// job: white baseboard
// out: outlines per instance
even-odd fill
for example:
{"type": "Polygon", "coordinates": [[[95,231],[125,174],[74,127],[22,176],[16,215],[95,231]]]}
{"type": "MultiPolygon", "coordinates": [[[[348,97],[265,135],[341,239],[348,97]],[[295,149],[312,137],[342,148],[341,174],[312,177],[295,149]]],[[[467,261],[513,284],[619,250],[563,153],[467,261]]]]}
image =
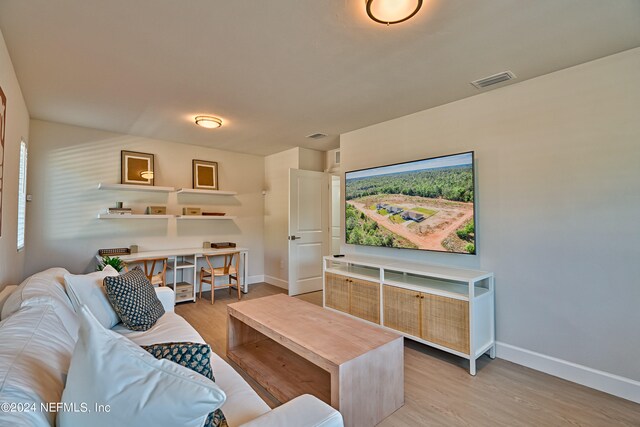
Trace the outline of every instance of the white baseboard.
{"type": "Polygon", "coordinates": [[[285,289],[288,289],[288,282],[284,280],[276,278],[272,276],[265,275],[264,277],[264,281],[269,284],[285,289]]]}
{"type": "Polygon", "coordinates": [[[521,365],[573,382],[623,398],[640,404],[640,382],[634,380],[581,365],[528,350],[501,342],[496,342],[496,357],[521,365]]]}
{"type": "Polygon", "coordinates": [[[249,276],[247,282],[250,286],[250,284],[260,283],[265,281],[265,276],[263,275],[255,275],[253,276],[249,276]]]}

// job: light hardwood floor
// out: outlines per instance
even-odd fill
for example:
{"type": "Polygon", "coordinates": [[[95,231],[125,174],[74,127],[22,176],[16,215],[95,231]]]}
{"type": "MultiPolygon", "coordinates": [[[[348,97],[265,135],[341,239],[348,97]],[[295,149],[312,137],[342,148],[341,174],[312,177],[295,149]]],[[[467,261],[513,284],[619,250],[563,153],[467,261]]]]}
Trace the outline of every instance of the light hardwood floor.
{"type": "MultiPolygon", "coordinates": [[[[640,426],[640,405],[499,359],[492,360],[485,356],[478,360],[478,374],[474,377],[469,375],[466,369],[467,361],[409,340],[405,340],[405,405],[378,425],[384,427],[407,426],[631,426],[640,426]]],[[[226,360],[226,304],[237,301],[237,296],[228,294],[228,290],[217,290],[215,304],[211,306],[209,293],[203,293],[203,299],[193,303],[184,303],[176,306],[176,312],[186,318],[198,331],[215,352],[226,360]]],[[[250,286],[250,292],[243,295],[243,299],[252,299],[285,292],[281,289],[267,284],[255,284],[250,286]]],[[[273,407],[279,404],[271,395],[240,371],[243,375],[265,401],[273,407]]],[[[322,301],[321,291],[300,296],[302,300],[321,305],[322,301]]]]}

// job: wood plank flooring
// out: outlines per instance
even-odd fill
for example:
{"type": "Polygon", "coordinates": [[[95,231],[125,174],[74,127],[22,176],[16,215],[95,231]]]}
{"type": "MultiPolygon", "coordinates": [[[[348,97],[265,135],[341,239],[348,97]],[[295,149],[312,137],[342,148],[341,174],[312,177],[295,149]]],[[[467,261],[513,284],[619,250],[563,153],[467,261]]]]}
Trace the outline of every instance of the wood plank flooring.
{"type": "MultiPolygon", "coordinates": [[[[415,426],[618,426],[640,426],[640,405],[499,359],[492,360],[485,356],[478,360],[478,374],[474,377],[467,373],[467,361],[409,340],[405,340],[405,405],[378,425],[384,427],[415,426]]],[[[226,305],[238,300],[225,289],[216,291],[215,305],[211,305],[209,293],[203,293],[203,299],[193,303],[184,303],[177,306],[176,311],[191,323],[216,353],[226,360],[226,305]]],[[[248,294],[243,294],[243,299],[252,299],[284,292],[284,290],[268,284],[253,284],[248,294]]],[[[261,397],[272,407],[278,406],[279,402],[243,372],[239,370],[261,397]]],[[[322,301],[321,291],[300,296],[302,300],[321,305],[322,301]]]]}

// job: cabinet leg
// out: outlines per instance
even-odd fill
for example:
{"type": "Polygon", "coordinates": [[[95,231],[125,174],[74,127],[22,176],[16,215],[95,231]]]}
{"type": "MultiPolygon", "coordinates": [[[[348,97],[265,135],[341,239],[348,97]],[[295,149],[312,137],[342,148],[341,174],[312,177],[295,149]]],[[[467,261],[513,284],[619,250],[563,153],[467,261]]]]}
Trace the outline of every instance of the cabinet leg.
{"type": "Polygon", "coordinates": [[[470,359],[469,361],[470,367],[469,369],[470,375],[475,376],[476,374],[476,360],[474,359],[470,359]]]}
{"type": "Polygon", "coordinates": [[[495,343],[491,348],[489,352],[489,355],[491,359],[495,359],[496,355],[496,348],[495,343]]]}

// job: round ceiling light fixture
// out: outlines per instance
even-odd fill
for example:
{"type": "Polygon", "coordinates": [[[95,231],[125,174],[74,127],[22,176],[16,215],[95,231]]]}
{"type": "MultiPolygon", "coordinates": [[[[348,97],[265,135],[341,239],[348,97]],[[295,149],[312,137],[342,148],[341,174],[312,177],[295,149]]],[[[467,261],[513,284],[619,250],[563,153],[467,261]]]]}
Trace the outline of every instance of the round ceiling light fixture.
{"type": "Polygon", "coordinates": [[[222,126],[222,121],[219,117],[201,115],[195,117],[195,122],[196,124],[205,128],[212,129],[218,128],[222,126]]]}
{"type": "Polygon", "coordinates": [[[376,22],[388,25],[400,23],[405,21],[417,14],[421,7],[423,2],[422,0],[366,0],[366,11],[369,17],[376,22]]]}

